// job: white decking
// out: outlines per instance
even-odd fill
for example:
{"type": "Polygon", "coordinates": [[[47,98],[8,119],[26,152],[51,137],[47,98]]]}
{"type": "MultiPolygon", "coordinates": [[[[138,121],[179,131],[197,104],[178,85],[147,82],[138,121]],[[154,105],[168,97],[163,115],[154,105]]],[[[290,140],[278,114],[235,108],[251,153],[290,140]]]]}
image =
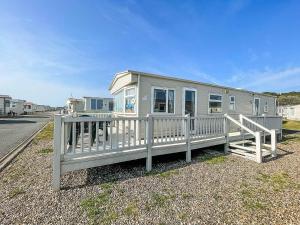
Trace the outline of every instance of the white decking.
{"type": "Polygon", "coordinates": [[[274,140],[271,148],[267,149],[261,143],[265,136],[275,133],[265,126],[269,126],[270,128],[277,127],[277,132],[281,131],[281,117],[256,117],[251,119],[240,117],[240,121],[235,120],[228,116],[202,116],[191,118],[188,116],[159,117],[150,115],[148,117],[116,118],[102,116],[94,117],[76,117],[55,115],[55,135],[53,178],[55,189],[59,189],[60,183],[60,176],[65,173],[71,171],[145,158],[147,171],[152,169],[152,157],[154,156],[180,152],[186,152],[186,161],[191,162],[191,150],[218,145],[224,145],[224,150],[261,162],[263,157],[274,153],[274,140]],[[256,139],[252,148],[253,142],[248,142],[240,143],[235,141],[242,141],[253,138],[256,139]]]}

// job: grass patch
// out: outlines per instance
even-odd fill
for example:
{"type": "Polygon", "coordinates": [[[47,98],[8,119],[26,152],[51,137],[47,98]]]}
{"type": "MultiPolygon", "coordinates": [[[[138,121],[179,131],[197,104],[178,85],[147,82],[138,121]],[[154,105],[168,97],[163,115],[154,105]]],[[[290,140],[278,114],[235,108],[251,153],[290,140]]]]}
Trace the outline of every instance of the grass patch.
{"type": "Polygon", "coordinates": [[[138,215],[138,209],[136,205],[137,204],[130,203],[124,210],[124,214],[128,216],[134,216],[134,217],[138,215]]]}
{"type": "Polygon", "coordinates": [[[267,208],[267,204],[259,200],[258,196],[260,192],[256,189],[245,184],[242,184],[240,194],[242,198],[243,206],[248,209],[254,210],[261,209],[265,209],[267,208]]]}
{"type": "Polygon", "coordinates": [[[245,204],[243,205],[248,209],[252,209],[254,210],[257,209],[255,210],[260,209],[266,209],[267,207],[266,205],[259,201],[247,201],[243,203],[245,204]]]}
{"type": "Polygon", "coordinates": [[[188,214],[186,213],[180,213],[178,216],[179,219],[183,221],[184,221],[188,218],[188,214]]]}
{"type": "Polygon", "coordinates": [[[285,145],[291,143],[299,143],[300,141],[300,134],[293,134],[289,135],[286,135],[284,136],[282,141],[280,143],[285,145]]]}
{"type": "Polygon", "coordinates": [[[82,209],[86,212],[90,222],[93,224],[110,224],[118,218],[118,214],[112,209],[112,200],[110,195],[112,192],[112,188],[115,186],[111,183],[104,183],[106,184],[101,184],[100,187],[103,191],[103,192],[94,197],[82,200],[80,205],[82,209]]]}
{"type": "Polygon", "coordinates": [[[195,197],[190,193],[183,193],[182,196],[183,199],[189,199],[195,197]]]}
{"type": "Polygon", "coordinates": [[[19,188],[16,188],[9,192],[9,198],[13,198],[21,194],[24,194],[25,193],[25,189],[24,191],[23,189],[18,187],[19,188]]]}
{"type": "Polygon", "coordinates": [[[151,205],[150,203],[150,208],[151,206],[154,207],[164,207],[168,204],[167,203],[176,198],[177,197],[173,194],[167,193],[152,193],[151,199],[152,203],[151,205]]]}
{"type": "Polygon", "coordinates": [[[45,140],[52,140],[53,138],[54,123],[53,122],[49,122],[51,123],[48,123],[46,127],[35,137],[35,142],[32,143],[36,143],[36,141],[45,140]]]}
{"type": "Polygon", "coordinates": [[[270,185],[275,191],[280,191],[293,186],[294,184],[286,172],[281,172],[277,173],[270,175],[262,173],[261,172],[257,178],[259,180],[270,185]]]}
{"type": "Polygon", "coordinates": [[[166,171],[158,174],[158,176],[164,178],[168,178],[172,176],[177,175],[179,174],[179,170],[168,170],[170,171],[166,171]]]}
{"type": "Polygon", "coordinates": [[[112,193],[111,192],[114,187],[114,184],[110,182],[106,183],[104,183],[100,185],[100,187],[103,191],[108,192],[112,193]]]}
{"type": "Polygon", "coordinates": [[[16,180],[25,175],[26,174],[25,170],[19,169],[15,169],[13,170],[12,170],[5,174],[4,178],[3,179],[4,182],[8,182],[11,181],[16,180]]]}
{"type": "Polygon", "coordinates": [[[53,149],[49,148],[45,148],[38,151],[38,153],[42,155],[47,155],[53,152],[53,149]]]}
{"type": "Polygon", "coordinates": [[[296,130],[300,130],[300,121],[289,120],[285,120],[284,122],[283,120],[283,128],[285,129],[296,130]]]}
{"type": "Polygon", "coordinates": [[[275,194],[271,191],[279,192],[277,191],[283,191],[288,188],[298,189],[300,185],[294,182],[290,178],[287,173],[282,171],[282,172],[275,173],[270,175],[269,174],[261,173],[260,172],[256,179],[261,182],[258,187],[250,186],[244,183],[240,187],[240,193],[243,203],[244,207],[255,210],[264,209],[268,208],[271,203],[272,202],[268,203],[267,200],[261,200],[259,198],[268,199],[268,194],[275,194]]]}
{"type": "Polygon", "coordinates": [[[202,156],[201,155],[198,159],[202,162],[206,162],[205,163],[213,165],[214,164],[221,164],[225,162],[226,162],[227,158],[226,157],[222,155],[218,156],[210,155],[211,154],[206,154],[202,156]]]}
{"type": "Polygon", "coordinates": [[[112,212],[109,212],[103,216],[103,218],[101,220],[101,224],[111,224],[116,220],[118,219],[118,214],[114,211],[110,211],[112,212]]]}

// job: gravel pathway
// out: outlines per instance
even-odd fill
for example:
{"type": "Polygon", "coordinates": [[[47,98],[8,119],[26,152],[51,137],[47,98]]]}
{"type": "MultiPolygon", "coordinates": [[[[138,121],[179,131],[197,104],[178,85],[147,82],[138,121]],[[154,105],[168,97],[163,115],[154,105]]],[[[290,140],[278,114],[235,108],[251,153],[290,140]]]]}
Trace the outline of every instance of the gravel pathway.
{"type": "Polygon", "coordinates": [[[63,189],[59,192],[53,192],[51,188],[51,155],[52,141],[41,140],[37,143],[31,144],[28,149],[18,156],[12,164],[1,173],[0,182],[0,224],[146,224],[300,224],[300,143],[279,144],[279,157],[275,160],[260,164],[230,155],[211,157],[200,151],[192,154],[193,160],[191,164],[185,164],[185,154],[179,154],[162,157],[154,158],[153,172],[146,173],[144,160],[131,162],[74,172],[64,175],[62,183],[63,189]]]}

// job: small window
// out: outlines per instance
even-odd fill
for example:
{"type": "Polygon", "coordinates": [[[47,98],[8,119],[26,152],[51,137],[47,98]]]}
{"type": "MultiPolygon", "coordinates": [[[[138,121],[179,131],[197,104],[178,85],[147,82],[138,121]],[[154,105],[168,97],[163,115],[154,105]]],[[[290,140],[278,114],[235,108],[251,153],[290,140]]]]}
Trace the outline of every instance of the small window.
{"type": "Polygon", "coordinates": [[[267,113],[268,111],[268,102],[266,102],[264,106],[264,112],[267,113]]]}
{"type": "Polygon", "coordinates": [[[234,111],[236,107],[235,104],[235,96],[230,96],[229,99],[229,110],[234,111]]]}
{"type": "Polygon", "coordinates": [[[126,89],[125,94],[125,112],[128,113],[135,113],[136,94],[136,89],[134,88],[128,88],[130,89],[126,89]]]}
{"type": "Polygon", "coordinates": [[[161,88],[154,88],[153,91],[153,112],[156,113],[175,113],[175,91],[173,90],[161,88]]]}
{"type": "Polygon", "coordinates": [[[174,113],[175,109],[174,108],[175,99],[173,98],[175,97],[174,94],[174,90],[168,90],[168,113],[174,113]]]}
{"type": "Polygon", "coordinates": [[[5,100],[4,103],[5,107],[9,107],[10,105],[10,101],[9,100],[5,100]]]}
{"type": "Polygon", "coordinates": [[[214,94],[210,94],[209,97],[209,113],[221,113],[222,111],[222,95],[214,94]]]}

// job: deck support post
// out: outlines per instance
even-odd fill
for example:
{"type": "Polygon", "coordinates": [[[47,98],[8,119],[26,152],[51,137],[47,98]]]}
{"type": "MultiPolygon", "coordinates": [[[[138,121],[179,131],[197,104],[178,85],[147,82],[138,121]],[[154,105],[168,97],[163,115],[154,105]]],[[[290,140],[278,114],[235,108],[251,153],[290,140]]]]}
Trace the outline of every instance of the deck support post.
{"type": "Polygon", "coordinates": [[[277,156],[276,149],[277,140],[276,137],[276,130],[274,129],[272,130],[271,131],[271,149],[272,157],[276,157],[277,156]]]}
{"type": "Polygon", "coordinates": [[[186,116],[186,132],[185,130],[186,136],[186,143],[187,147],[186,156],[186,162],[189,163],[191,162],[191,150],[190,135],[191,119],[189,114],[187,115],[186,116]]]}
{"type": "Polygon", "coordinates": [[[262,163],[262,155],[261,140],[261,132],[255,132],[256,149],[256,159],[257,163],[262,163]]]}
{"type": "Polygon", "coordinates": [[[61,145],[62,147],[61,138],[62,134],[61,133],[62,123],[62,119],[61,115],[55,115],[54,120],[54,146],[53,165],[53,188],[55,191],[59,191],[60,189],[60,185],[61,167],[61,145]]]}
{"type": "Polygon", "coordinates": [[[227,118],[225,117],[224,116],[223,126],[223,130],[225,138],[224,151],[225,154],[227,154],[229,149],[229,123],[227,118]]]}
{"type": "Polygon", "coordinates": [[[148,114],[147,117],[147,152],[146,165],[146,169],[149,173],[152,169],[152,148],[153,130],[153,119],[152,115],[148,114]]]}

